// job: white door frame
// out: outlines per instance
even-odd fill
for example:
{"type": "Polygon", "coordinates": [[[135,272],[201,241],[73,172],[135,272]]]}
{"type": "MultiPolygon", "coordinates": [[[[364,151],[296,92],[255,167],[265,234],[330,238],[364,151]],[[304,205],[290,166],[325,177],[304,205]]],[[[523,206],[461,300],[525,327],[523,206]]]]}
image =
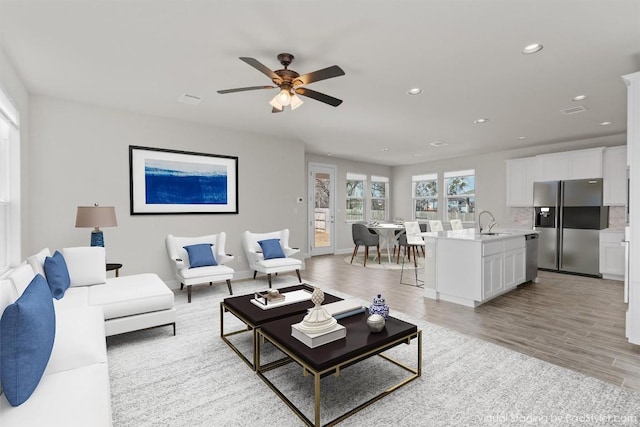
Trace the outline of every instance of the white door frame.
{"type": "Polygon", "coordinates": [[[308,229],[309,255],[311,256],[331,254],[335,253],[336,240],[335,231],[335,218],[336,184],[337,166],[328,164],[310,162],[308,165],[308,222],[308,229]],[[315,183],[314,174],[321,171],[330,175],[330,198],[329,196],[330,216],[328,222],[329,226],[330,240],[330,246],[319,248],[314,248],[315,238],[315,214],[314,210],[315,204],[315,183]]]}

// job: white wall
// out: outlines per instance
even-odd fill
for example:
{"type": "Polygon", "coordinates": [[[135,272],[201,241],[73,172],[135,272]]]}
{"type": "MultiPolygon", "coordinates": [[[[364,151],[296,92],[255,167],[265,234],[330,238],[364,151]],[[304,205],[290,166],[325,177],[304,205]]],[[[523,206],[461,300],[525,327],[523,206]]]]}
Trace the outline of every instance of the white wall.
{"type": "Polygon", "coordinates": [[[291,229],[291,247],[306,245],[306,226],[305,209],[296,204],[295,197],[305,195],[304,147],[301,143],[239,132],[226,131],[204,125],[70,102],[47,97],[36,96],[31,98],[30,187],[29,208],[24,212],[30,233],[25,256],[45,247],[54,250],[70,246],[88,246],[91,229],[74,228],[77,206],[97,204],[116,207],[118,226],[103,229],[108,261],[124,263],[121,274],[155,272],[174,285],[163,241],[168,233],[188,236],[227,231],[227,251],[237,256],[231,265],[241,275],[249,276],[248,268],[241,245],[241,234],[244,230],[265,231],[287,228],[291,229]],[[129,215],[129,145],[134,145],[227,155],[239,157],[239,214],[183,215],[129,215]]]}

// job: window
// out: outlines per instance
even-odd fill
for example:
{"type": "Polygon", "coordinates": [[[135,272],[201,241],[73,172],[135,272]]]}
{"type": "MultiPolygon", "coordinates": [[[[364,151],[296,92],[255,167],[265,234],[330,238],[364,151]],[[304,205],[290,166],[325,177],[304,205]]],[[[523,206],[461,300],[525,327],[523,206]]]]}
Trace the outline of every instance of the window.
{"type": "Polygon", "coordinates": [[[346,221],[365,221],[365,188],[366,176],[352,173],[347,173],[346,182],[346,221]]]}
{"type": "Polygon", "coordinates": [[[386,221],[388,218],[388,213],[387,209],[388,203],[388,198],[389,178],[378,176],[371,176],[371,198],[370,202],[371,210],[371,220],[380,221],[386,221]]]}
{"type": "Polygon", "coordinates": [[[475,170],[464,170],[466,171],[445,172],[444,177],[444,182],[446,194],[447,218],[444,220],[458,219],[471,222],[475,221],[475,170]]]}
{"type": "Polygon", "coordinates": [[[18,261],[20,254],[20,239],[19,232],[20,228],[19,207],[19,178],[20,174],[18,148],[18,112],[0,87],[0,275],[10,267],[12,261],[18,261]]]}
{"type": "Polygon", "coordinates": [[[412,176],[413,214],[415,220],[430,220],[437,219],[438,203],[438,179],[437,174],[428,174],[424,175],[412,176]]]}

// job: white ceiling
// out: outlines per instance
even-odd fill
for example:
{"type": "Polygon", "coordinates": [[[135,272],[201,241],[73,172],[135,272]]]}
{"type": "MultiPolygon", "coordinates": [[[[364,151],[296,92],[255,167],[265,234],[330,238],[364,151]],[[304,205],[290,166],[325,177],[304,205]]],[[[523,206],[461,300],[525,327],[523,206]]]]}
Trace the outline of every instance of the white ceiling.
{"type": "Polygon", "coordinates": [[[385,165],[403,165],[483,152],[619,134],[626,131],[626,89],[620,76],[640,70],[640,0],[228,0],[0,0],[0,43],[31,92],[66,99],[297,140],[305,143],[306,151],[385,165]],[[337,109],[306,97],[300,109],[273,115],[268,104],[276,89],[220,95],[216,90],[271,84],[267,77],[237,58],[251,56],[273,70],[281,68],[275,57],[285,51],[297,57],[290,68],[302,74],[338,64],[347,75],[310,84],[309,88],[345,100],[337,109]],[[177,102],[177,98],[185,93],[205,98],[198,107],[177,102]],[[522,47],[535,42],[543,43],[544,49],[535,55],[522,55],[522,47]],[[583,105],[587,111],[567,116],[559,110],[583,105]],[[407,89],[418,86],[425,92],[418,96],[407,96],[407,89]],[[445,141],[450,145],[434,149],[429,142],[445,141]],[[571,101],[578,94],[589,95],[583,102],[571,101]],[[489,118],[488,124],[473,124],[477,118],[489,118]]]}

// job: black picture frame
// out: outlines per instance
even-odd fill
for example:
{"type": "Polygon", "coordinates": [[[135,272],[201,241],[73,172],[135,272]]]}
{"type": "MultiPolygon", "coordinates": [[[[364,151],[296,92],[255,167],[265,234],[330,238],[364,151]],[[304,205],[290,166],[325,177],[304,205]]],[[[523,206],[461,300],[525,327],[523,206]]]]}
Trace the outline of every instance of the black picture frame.
{"type": "Polygon", "coordinates": [[[130,215],[199,214],[238,214],[238,157],[232,156],[129,145],[130,215]]]}

